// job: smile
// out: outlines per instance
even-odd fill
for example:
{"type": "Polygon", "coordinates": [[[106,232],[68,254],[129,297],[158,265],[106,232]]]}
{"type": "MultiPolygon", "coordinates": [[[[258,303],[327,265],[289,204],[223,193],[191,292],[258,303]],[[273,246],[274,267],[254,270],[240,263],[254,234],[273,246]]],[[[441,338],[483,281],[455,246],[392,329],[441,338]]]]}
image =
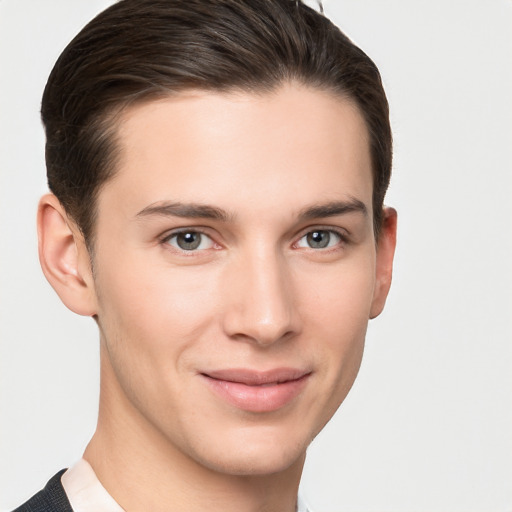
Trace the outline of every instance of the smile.
{"type": "Polygon", "coordinates": [[[312,372],[289,368],[280,368],[264,372],[245,369],[233,369],[214,371],[201,374],[210,388],[217,396],[238,408],[250,412],[260,413],[276,411],[288,404],[302,392],[312,372]]]}

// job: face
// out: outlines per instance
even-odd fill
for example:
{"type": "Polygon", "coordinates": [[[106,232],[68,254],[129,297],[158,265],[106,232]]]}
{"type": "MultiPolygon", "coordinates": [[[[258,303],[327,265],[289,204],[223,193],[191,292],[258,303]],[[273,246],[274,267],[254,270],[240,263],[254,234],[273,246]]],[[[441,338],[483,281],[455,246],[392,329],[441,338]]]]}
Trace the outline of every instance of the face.
{"type": "Polygon", "coordinates": [[[118,135],[123,153],[117,175],[103,187],[99,196],[94,265],[95,300],[102,345],[102,391],[109,397],[112,420],[127,426],[143,423],[146,434],[164,439],[169,449],[206,467],[229,474],[263,474],[283,470],[302,457],[308,444],[329,420],[349,391],[360,366],[368,318],[376,313],[378,268],[378,251],[372,227],[372,177],[367,132],[360,112],[348,101],[318,90],[288,85],[268,94],[192,92],[134,107],[125,115],[118,135]]]}

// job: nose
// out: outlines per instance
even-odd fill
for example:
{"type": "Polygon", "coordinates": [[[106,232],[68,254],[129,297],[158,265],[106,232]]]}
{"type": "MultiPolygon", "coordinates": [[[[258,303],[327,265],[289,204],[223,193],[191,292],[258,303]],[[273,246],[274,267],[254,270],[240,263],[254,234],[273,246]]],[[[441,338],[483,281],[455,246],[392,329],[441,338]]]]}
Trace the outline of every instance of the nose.
{"type": "Polygon", "coordinates": [[[291,269],[288,268],[285,259],[274,251],[257,255],[243,257],[229,269],[224,289],[229,293],[224,314],[224,329],[227,335],[233,339],[250,341],[264,347],[285,339],[289,339],[299,333],[301,329],[301,320],[297,304],[298,298],[294,292],[291,269]]]}

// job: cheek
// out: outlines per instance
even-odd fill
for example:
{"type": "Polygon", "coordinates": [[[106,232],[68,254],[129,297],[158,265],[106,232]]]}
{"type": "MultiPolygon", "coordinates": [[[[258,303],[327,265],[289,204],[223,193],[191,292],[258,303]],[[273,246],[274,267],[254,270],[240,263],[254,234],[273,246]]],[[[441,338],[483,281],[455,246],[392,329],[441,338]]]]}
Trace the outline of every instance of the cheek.
{"type": "Polygon", "coordinates": [[[375,266],[374,259],[371,254],[361,254],[347,262],[334,266],[326,271],[302,273],[308,276],[301,288],[303,307],[311,322],[321,329],[329,332],[329,339],[351,340],[352,336],[359,338],[366,330],[372,303],[375,284],[375,266]]]}
{"type": "Polygon", "coordinates": [[[186,353],[188,349],[216,315],[214,298],[215,280],[205,272],[190,268],[185,271],[160,264],[149,265],[147,259],[127,258],[123,260],[116,260],[115,265],[98,265],[98,273],[96,281],[99,309],[98,318],[104,341],[109,347],[111,353],[123,358],[124,365],[136,366],[138,371],[143,371],[145,361],[154,373],[157,367],[179,365],[181,354],[186,353]]]}
{"type": "Polygon", "coordinates": [[[315,291],[308,294],[305,300],[307,315],[305,325],[308,330],[309,347],[325,380],[326,390],[326,397],[329,397],[329,404],[326,408],[326,418],[333,414],[350,389],[357,375],[363,354],[365,337],[373,295],[375,281],[372,258],[363,256],[358,265],[347,265],[338,269],[327,276],[314,275],[315,291]]]}
{"type": "Polygon", "coordinates": [[[107,374],[103,380],[117,381],[123,393],[137,410],[157,424],[175,422],[170,405],[179,402],[184,395],[182,387],[186,382],[198,344],[212,324],[212,318],[216,317],[212,278],[197,272],[178,272],[169,267],[144,264],[135,258],[118,260],[115,265],[98,265],[98,272],[96,281],[99,307],[98,321],[103,345],[106,349],[105,354],[109,361],[107,374]]]}

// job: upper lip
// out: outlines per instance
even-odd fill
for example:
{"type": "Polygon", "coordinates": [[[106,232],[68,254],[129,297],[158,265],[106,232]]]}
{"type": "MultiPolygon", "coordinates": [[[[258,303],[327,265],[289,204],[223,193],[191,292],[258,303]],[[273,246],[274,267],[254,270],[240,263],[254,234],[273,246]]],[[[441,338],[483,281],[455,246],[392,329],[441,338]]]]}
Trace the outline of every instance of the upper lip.
{"type": "Polygon", "coordinates": [[[213,379],[244,384],[251,386],[274,384],[297,380],[309,375],[311,371],[294,368],[277,368],[263,371],[241,368],[228,369],[214,370],[200,373],[203,375],[213,379]]]}

